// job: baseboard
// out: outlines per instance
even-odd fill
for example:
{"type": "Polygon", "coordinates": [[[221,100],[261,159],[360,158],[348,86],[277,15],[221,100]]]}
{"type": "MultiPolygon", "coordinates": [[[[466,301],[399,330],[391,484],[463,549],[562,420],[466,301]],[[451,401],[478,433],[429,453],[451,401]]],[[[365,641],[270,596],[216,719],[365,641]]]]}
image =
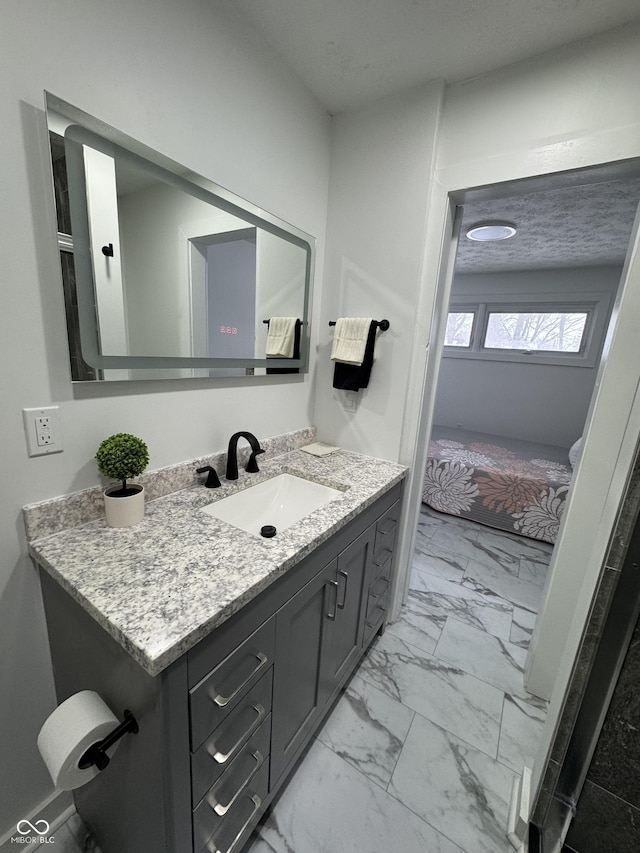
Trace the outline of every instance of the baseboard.
{"type": "Polygon", "coordinates": [[[53,840],[54,833],[75,811],[72,796],[70,792],[56,790],[29,813],[21,817],[4,835],[0,836],[0,853],[15,853],[19,850],[23,853],[30,853],[38,848],[41,842],[39,838],[44,837],[53,840]],[[33,832],[24,824],[20,827],[28,831],[24,834],[18,831],[18,823],[22,824],[22,821],[26,821],[36,828],[33,832]],[[40,830],[45,829],[42,821],[46,822],[48,829],[40,835],[40,830]],[[33,838],[33,841],[26,840],[33,838]]]}
{"type": "Polygon", "coordinates": [[[528,846],[528,832],[531,786],[531,770],[524,766],[522,776],[514,778],[511,795],[507,833],[508,838],[511,844],[518,853],[525,853],[528,846]]]}

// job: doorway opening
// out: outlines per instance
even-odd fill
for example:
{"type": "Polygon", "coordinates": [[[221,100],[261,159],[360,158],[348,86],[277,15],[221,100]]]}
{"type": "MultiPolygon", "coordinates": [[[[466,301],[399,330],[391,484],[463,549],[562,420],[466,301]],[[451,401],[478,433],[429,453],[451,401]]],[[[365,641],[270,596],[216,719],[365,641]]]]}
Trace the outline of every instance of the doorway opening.
{"type": "MultiPolygon", "coordinates": [[[[459,683],[459,707],[436,720],[431,706],[422,711],[466,751],[473,747],[490,778],[489,760],[504,788],[504,767],[519,775],[534,764],[545,724],[549,695],[533,696],[525,687],[527,652],[538,611],[545,608],[553,547],[561,532],[565,501],[574,479],[567,452],[593,420],[598,404],[594,389],[603,372],[600,363],[614,300],[618,297],[640,192],[639,170],[614,176],[605,169],[536,179],[461,193],[454,200],[465,204],[457,219],[462,236],[469,225],[488,219],[515,220],[513,207],[519,208],[523,221],[546,200],[557,205],[538,219],[554,232],[554,249],[549,236],[538,242],[538,259],[532,267],[517,266],[536,254],[533,247],[518,252],[511,242],[509,267],[498,265],[493,247],[482,246],[484,267],[473,269],[463,235],[448,276],[441,275],[438,351],[434,352],[438,385],[433,408],[426,393],[423,411],[423,434],[422,465],[417,468],[421,492],[412,575],[407,578],[406,601],[396,623],[389,627],[391,645],[402,643],[429,668],[449,667],[446,677],[459,683]],[[506,461],[500,470],[472,475],[501,450],[506,461]],[[534,454],[521,459],[512,439],[539,445],[534,454]],[[578,319],[582,325],[570,342],[557,328],[578,319]],[[548,345],[537,347],[531,331],[535,320],[548,345]],[[500,531],[499,517],[505,510],[512,526],[500,531]],[[502,325],[502,342],[491,337],[492,325],[502,325]],[[550,447],[561,447],[565,462],[551,455],[550,447]],[[463,516],[477,504],[484,517],[463,516]],[[601,223],[605,220],[614,229],[605,240],[601,223]],[[474,435],[438,431],[442,426],[474,435]],[[609,198],[610,216],[604,209],[604,198],[609,198]],[[578,206],[585,210],[579,228],[578,206]],[[562,239],[566,244],[564,257],[559,254],[562,239]],[[425,491],[432,505],[421,503],[425,491]]],[[[509,793],[486,790],[492,796],[509,805],[509,793]]],[[[398,646],[387,657],[404,654],[398,646]]]]}
{"type": "MultiPolygon", "coordinates": [[[[188,238],[192,318],[191,323],[192,351],[194,355],[219,358],[254,359],[256,350],[257,229],[253,227],[220,232],[188,238]]],[[[205,368],[197,372],[209,376],[229,376],[246,375],[246,368],[205,368]]]]}

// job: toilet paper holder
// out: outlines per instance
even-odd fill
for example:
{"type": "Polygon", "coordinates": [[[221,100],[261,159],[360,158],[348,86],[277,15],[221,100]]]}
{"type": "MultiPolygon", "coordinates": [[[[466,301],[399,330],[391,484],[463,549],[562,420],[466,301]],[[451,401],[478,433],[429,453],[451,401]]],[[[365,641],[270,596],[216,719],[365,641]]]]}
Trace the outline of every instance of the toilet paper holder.
{"type": "Polygon", "coordinates": [[[100,741],[91,745],[81,757],[78,762],[79,769],[86,769],[94,765],[101,771],[105,769],[109,763],[110,759],[106,751],[112,746],[125,734],[130,732],[134,734],[139,731],[138,723],[130,710],[125,709],[123,713],[124,719],[113,731],[100,741]]]}

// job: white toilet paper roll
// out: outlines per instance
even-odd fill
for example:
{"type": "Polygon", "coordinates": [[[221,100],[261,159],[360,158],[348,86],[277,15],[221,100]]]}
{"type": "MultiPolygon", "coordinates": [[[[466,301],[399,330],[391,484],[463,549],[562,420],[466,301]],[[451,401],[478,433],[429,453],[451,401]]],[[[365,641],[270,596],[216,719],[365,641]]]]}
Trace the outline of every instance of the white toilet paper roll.
{"type": "MultiPolygon", "coordinates": [[[[37,739],[38,748],[46,764],[54,784],[59,790],[72,790],[81,786],[96,776],[99,771],[94,765],[82,770],[78,765],[79,760],[89,747],[101,740],[120,723],[102,699],[96,692],[87,690],[74,694],[56,708],[43,724],[37,739]]],[[[111,757],[117,746],[117,742],[108,752],[111,757]]]]}

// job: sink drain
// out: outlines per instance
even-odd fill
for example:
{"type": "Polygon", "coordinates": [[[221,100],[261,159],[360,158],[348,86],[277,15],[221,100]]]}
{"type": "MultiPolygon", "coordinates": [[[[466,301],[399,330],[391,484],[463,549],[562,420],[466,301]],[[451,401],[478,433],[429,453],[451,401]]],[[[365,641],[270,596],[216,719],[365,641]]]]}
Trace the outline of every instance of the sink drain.
{"type": "Polygon", "coordinates": [[[272,525],[264,525],[260,531],[261,536],[265,538],[271,538],[275,536],[277,532],[276,527],[272,525]]]}

